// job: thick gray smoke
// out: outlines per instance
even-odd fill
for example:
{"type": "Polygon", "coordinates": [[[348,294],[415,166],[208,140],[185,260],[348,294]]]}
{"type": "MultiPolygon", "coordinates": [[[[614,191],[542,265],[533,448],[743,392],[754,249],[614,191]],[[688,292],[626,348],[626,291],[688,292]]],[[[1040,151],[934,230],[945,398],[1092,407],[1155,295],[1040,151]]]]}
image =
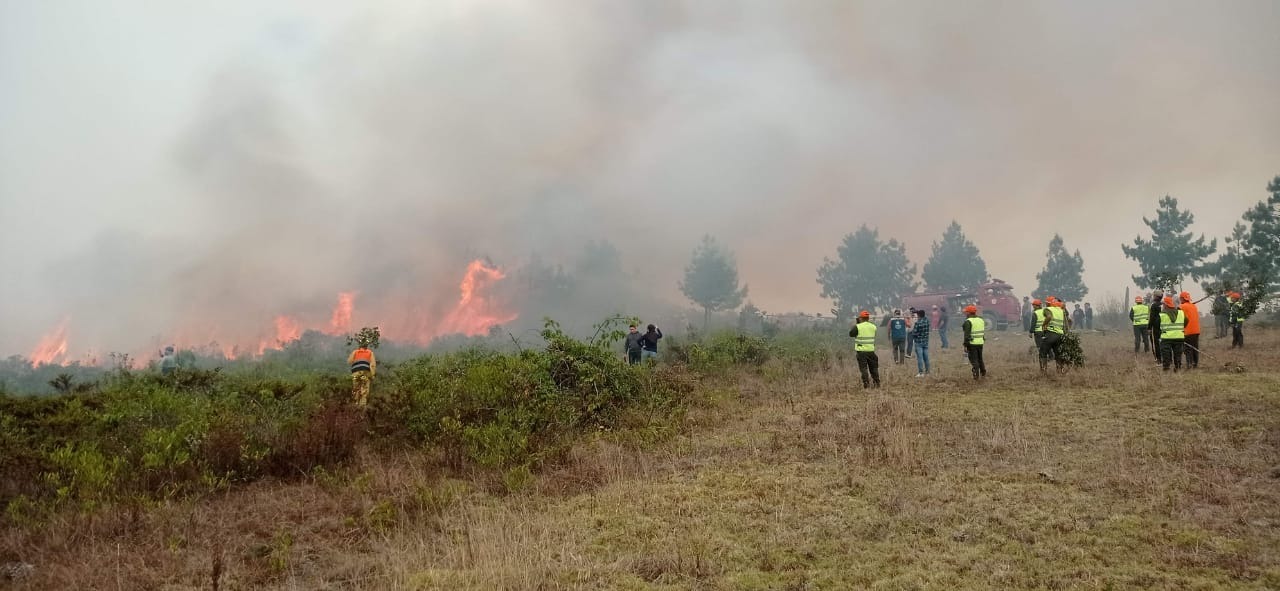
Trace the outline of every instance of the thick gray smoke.
{"type": "MultiPolygon", "coordinates": [[[[458,285],[468,261],[485,256],[514,275],[532,259],[572,266],[588,241],[606,239],[618,247],[629,279],[579,283],[575,302],[599,302],[586,315],[680,301],[676,283],[693,246],[707,232],[734,250],[754,301],[767,310],[827,311],[814,279],[818,263],[863,222],[903,241],[919,264],[951,219],[958,220],[982,251],[991,272],[1029,293],[1053,232],[1083,252],[1090,293],[1122,292],[1134,267],[1120,257],[1119,242],[1132,239],[1160,196],[1173,193],[1198,215],[1197,230],[1220,236],[1280,169],[1280,36],[1280,5],[1267,0],[1216,5],[1200,2],[832,2],[468,2],[362,8],[312,3],[199,15],[114,4],[108,18],[81,18],[38,3],[0,7],[0,84],[14,95],[0,102],[0,247],[13,267],[0,288],[0,352],[25,354],[62,317],[71,316],[72,349],[136,351],[175,337],[254,339],[281,313],[313,324],[326,322],[337,292],[358,292],[355,321],[386,325],[441,322],[458,299],[458,285]]],[[[507,288],[504,305],[521,307],[520,290],[507,288]]]]}

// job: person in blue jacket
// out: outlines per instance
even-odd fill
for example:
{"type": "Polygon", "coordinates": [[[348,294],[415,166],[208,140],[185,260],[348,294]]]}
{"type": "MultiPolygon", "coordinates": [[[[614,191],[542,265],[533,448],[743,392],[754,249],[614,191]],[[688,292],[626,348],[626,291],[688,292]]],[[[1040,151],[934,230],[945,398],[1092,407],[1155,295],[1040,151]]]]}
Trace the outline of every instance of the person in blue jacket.
{"type": "Polygon", "coordinates": [[[904,364],[907,344],[907,324],[900,309],[894,309],[893,315],[888,324],[892,346],[894,364],[904,364]]]}

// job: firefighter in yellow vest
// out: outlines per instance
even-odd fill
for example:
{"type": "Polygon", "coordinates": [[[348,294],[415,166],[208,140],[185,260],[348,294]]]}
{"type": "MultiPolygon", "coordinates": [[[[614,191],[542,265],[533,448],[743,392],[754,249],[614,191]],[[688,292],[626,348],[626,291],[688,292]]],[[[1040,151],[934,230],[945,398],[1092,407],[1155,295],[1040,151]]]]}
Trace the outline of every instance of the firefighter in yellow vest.
{"type": "Polygon", "coordinates": [[[877,389],[882,385],[878,370],[878,357],[875,351],[875,344],[877,328],[876,324],[870,321],[870,313],[864,310],[860,312],[857,323],[852,327],[849,336],[855,338],[855,355],[859,368],[864,389],[872,387],[872,382],[877,389]]]}
{"type": "Polygon", "coordinates": [[[1175,373],[1182,368],[1182,357],[1184,352],[1186,316],[1182,310],[1174,305],[1172,296],[1164,297],[1160,321],[1160,341],[1162,366],[1165,371],[1169,370],[1172,362],[1175,373]]]}
{"type": "Polygon", "coordinates": [[[1033,337],[1035,348],[1038,354],[1043,338],[1043,328],[1045,313],[1040,299],[1033,299],[1031,303],[1033,307],[1033,318],[1031,330],[1031,336],[1033,337]]]}
{"type": "Polygon", "coordinates": [[[1042,326],[1044,334],[1040,349],[1040,366],[1042,372],[1046,370],[1050,353],[1052,353],[1056,362],[1062,366],[1062,361],[1060,353],[1060,347],[1065,330],[1065,310],[1056,306],[1054,302],[1050,302],[1044,312],[1045,317],[1042,326]]]}
{"type": "Polygon", "coordinates": [[[967,317],[962,326],[964,341],[964,346],[971,366],[974,379],[978,380],[987,376],[983,355],[983,351],[985,340],[985,320],[978,315],[976,306],[970,305],[963,309],[967,317]]]}
{"type": "Polygon", "coordinates": [[[1134,338],[1134,354],[1138,353],[1140,348],[1145,352],[1150,353],[1151,339],[1148,325],[1150,317],[1150,307],[1145,304],[1143,296],[1137,296],[1134,303],[1129,312],[1129,317],[1132,321],[1134,338]]]}
{"type": "Polygon", "coordinates": [[[358,348],[353,351],[348,358],[353,384],[353,399],[356,405],[362,407],[366,405],[371,386],[371,382],[376,372],[377,363],[372,350],[362,343],[358,348]]]}

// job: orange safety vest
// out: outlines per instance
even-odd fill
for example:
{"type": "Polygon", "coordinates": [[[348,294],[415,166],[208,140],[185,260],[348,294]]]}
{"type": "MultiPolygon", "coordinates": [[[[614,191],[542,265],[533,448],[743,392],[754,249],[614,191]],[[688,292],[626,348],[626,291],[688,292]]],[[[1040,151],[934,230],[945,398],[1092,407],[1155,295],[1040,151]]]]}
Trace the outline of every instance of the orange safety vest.
{"type": "Polygon", "coordinates": [[[1200,319],[1197,306],[1189,301],[1180,305],[1180,309],[1184,314],[1187,320],[1187,324],[1184,331],[1186,335],[1197,335],[1201,334],[1200,319]]]}
{"type": "Polygon", "coordinates": [[[365,348],[356,349],[350,356],[351,372],[355,373],[359,371],[372,371],[374,357],[372,350],[365,348]]]}

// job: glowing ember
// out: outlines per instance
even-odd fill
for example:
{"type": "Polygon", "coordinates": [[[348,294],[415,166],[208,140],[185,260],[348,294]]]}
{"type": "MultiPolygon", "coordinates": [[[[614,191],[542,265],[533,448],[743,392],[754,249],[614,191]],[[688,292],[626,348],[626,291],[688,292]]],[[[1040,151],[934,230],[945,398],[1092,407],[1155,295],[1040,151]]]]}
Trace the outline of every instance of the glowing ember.
{"type": "Polygon", "coordinates": [[[464,334],[470,336],[484,335],[491,327],[515,320],[519,315],[501,310],[486,293],[493,284],[505,278],[505,274],[496,268],[486,265],[484,261],[476,260],[470,264],[460,286],[461,298],[452,311],[444,319],[436,335],[453,334],[464,334]]]}
{"type": "Polygon", "coordinates": [[[343,292],[338,294],[338,301],[332,313],[330,324],[330,334],[340,335],[349,332],[351,328],[351,318],[354,304],[355,292],[343,292]]]}
{"type": "Polygon", "coordinates": [[[67,334],[71,317],[66,317],[49,333],[42,338],[28,357],[33,365],[51,364],[56,362],[63,363],[68,350],[67,334]]]}

